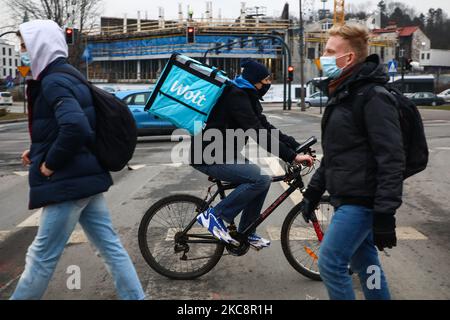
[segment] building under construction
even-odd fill
[[[193,19],[193,12],[184,13],[180,4],[178,19],[166,21],[163,8],[159,8],[159,19],[151,20],[144,18],[138,13],[137,19],[102,17],[99,29],[91,32],[88,37],[88,48],[93,61],[88,66],[89,79],[96,82],[121,83],[154,83],[158,78],[171,54],[177,52],[184,54],[224,70],[231,78],[240,73],[240,62],[242,58],[248,57],[260,60],[269,67],[273,74],[275,84],[283,82],[288,63],[287,56],[280,42],[274,39],[261,39],[265,35],[278,35],[289,45],[292,63],[296,70],[300,69],[299,38],[299,25],[297,20],[290,19],[289,6],[285,5],[279,17],[267,17],[264,7],[248,8],[242,3],[240,13],[236,19],[223,19],[219,12],[219,17],[213,17],[212,2],[207,2],[205,12],[200,19]],[[304,52],[306,81],[320,74],[315,63],[322,53],[326,39],[326,32],[336,21],[325,16],[318,18],[311,17],[304,29],[305,41]],[[389,39],[373,38],[373,52],[386,47],[387,52],[395,53],[396,42]],[[297,71],[293,82],[299,82]],[[206,58],[204,58],[206,50],[210,50]],[[214,49],[222,45],[222,49]]]

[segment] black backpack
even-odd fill
[[[54,73],[63,73],[71,75],[85,84],[89,88],[91,92],[96,113],[96,139],[93,146],[89,146],[91,150],[96,156],[103,168],[109,171],[116,172],[120,171],[126,166],[133,156],[137,142],[137,127],[133,116],[128,107],[124,102],[113,95],[93,85],[89,82],[74,68],[59,68],[51,71]]]
[[[429,151],[425,134],[422,118],[416,105],[409,99],[402,94],[398,89],[374,83],[372,83],[359,90],[362,94],[354,95],[357,97],[352,101],[353,114],[355,122],[362,132],[366,132],[364,125],[364,110],[363,106],[376,94],[389,94],[399,112],[406,160],[405,179],[414,175],[426,169],[428,163]]]

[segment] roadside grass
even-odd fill
[[[2,116],[0,116],[0,122],[5,121],[18,120],[27,119],[27,115],[22,113],[7,113],[6,115]]]
[[[445,110],[450,111],[450,104],[444,104],[446,105],[436,106],[420,106],[417,108],[421,109],[438,110]]]

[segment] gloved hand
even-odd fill
[[[315,210],[318,206],[319,203],[322,196],[322,193],[310,188],[308,188],[303,195],[304,197],[301,203],[300,204],[300,208],[302,212],[302,215],[306,223],[307,223],[311,222]]]
[[[317,206],[313,206],[311,202],[306,198],[304,198],[300,204],[300,209],[302,213],[302,215],[306,223],[310,223],[313,219],[313,214]]]
[[[378,250],[382,251],[386,248],[391,249],[397,245],[396,230],[396,220],[394,216],[390,214],[380,213],[375,212],[373,220],[373,233],[374,243]]]

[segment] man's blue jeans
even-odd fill
[[[325,236],[320,248],[319,259],[318,265],[320,273],[328,292],[330,299],[335,300],[355,300],[355,294],[352,285],[352,278],[349,274],[349,265],[353,272],[359,275],[362,288],[366,299],[371,300],[390,300],[390,295],[388,285],[378,257],[378,253],[373,241],[372,222],[373,224],[373,211],[365,207],[352,205],[343,205],[336,210],[330,225],[326,231]]]
[[[41,299],[46,290],[67,242],[79,221],[91,243],[95,245],[104,259],[107,269],[113,277],[118,296],[125,300],[143,300],[145,295],[130,257],[122,245],[120,240],[113,228],[109,212],[103,194],[76,201],[71,201],[48,206],[44,208],[41,216],[39,229],[36,237],[27,252],[25,269],[21,277],[11,300],[34,300]],[[80,274],[83,276],[83,269]]]
[[[194,166],[194,168],[208,175],[220,180],[241,185],[232,192],[214,208],[217,215],[230,224],[243,210],[238,230],[239,232],[243,232],[249,226],[259,217],[271,184],[272,178],[263,172],[260,167],[252,163],[245,163],[241,164],[221,164]]]

